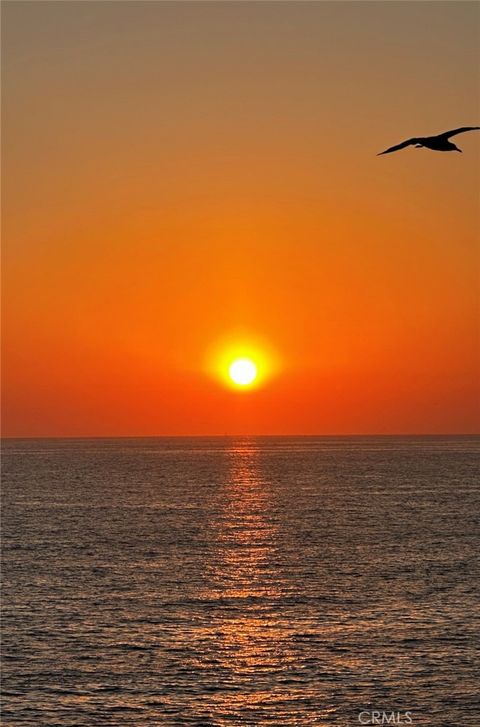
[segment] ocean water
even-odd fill
[[[3,449],[3,726],[175,725],[180,726],[354,725],[375,723],[427,725],[434,727],[478,727],[480,723],[479,605],[480,496],[478,484],[479,439],[464,437],[299,438],[189,438],[42,440],[5,440]]]

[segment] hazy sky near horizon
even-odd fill
[[[463,125],[480,125],[479,56],[480,4],[469,2],[3,2],[3,310],[4,434],[15,436],[140,435],[145,434],[471,432],[479,429],[479,233],[480,131],[456,137],[463,154],[444,154],[410,148],[381,158],[376,153],[410,136],[432,134]],[[277,354],[278,370],[263,386],[247,393],[233,392],[207,370],[208,352],[227,336],[262,341]]]

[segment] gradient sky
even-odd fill
[[[39,2],[3,2],[3,385],[4,434],[11,436],[53,436],[272,433],[455,433],[479,431],[479,233],[480,131],[456,137],[463,154],[445,154],[413,149],[379,158],[375,153],[410,136],[432,134],[463,125],[480,125],[479,58],[480,5],[472,2]],[[259,389],[236,393],[207,370],[208,353],[227,337],[262,342],[276,354],[278,369]]]

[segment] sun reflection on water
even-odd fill
[[[279,570],[276,566],[278,528],[271,486],[262,475],[261,456],[255,440],[243,439],[234,442],[228,452],[228,478],[222,493],[222,505],[214,528],[217,543],[216,560],[210,572],[208,597],[220,601],[219,618],[215,625],[216,650],[219,667],[226,677],[221,690],[211,696],[217,711],[226,717],[220,724],[230,724],[233,715],[253,713],[260,725],[260,715],[275,698],[276,689],[283,683],[294,658],[290,645],[290,628],[277,605],[283,590]]]
[[[235,442],[228,452],[228,479],[221,494],[222,499],[221,510],[216,525],[217,554],[218,560],[214,565],[212,572],[212,586],[223,598],[238,599],[272,597],[278,595],[278,574],[272,570],[272,559],[276,550],[277,526],[272,515],[271,494],[268,483],[262,478],[259,449],[255,441],[246,439]]]

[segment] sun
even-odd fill
[[[250,358],[238,358],[233,361],[229,367],[229,376],[234,383],[239,386],[247,386],[253,383],[257,377],[257,366]]]
[[[253,392],[266,386],[269,381],[279,370],[278,354],[267,340],[247,331],[238,328],[211,343],[205,355],[205,372],[222,383],[226,387],[239,393]]]

